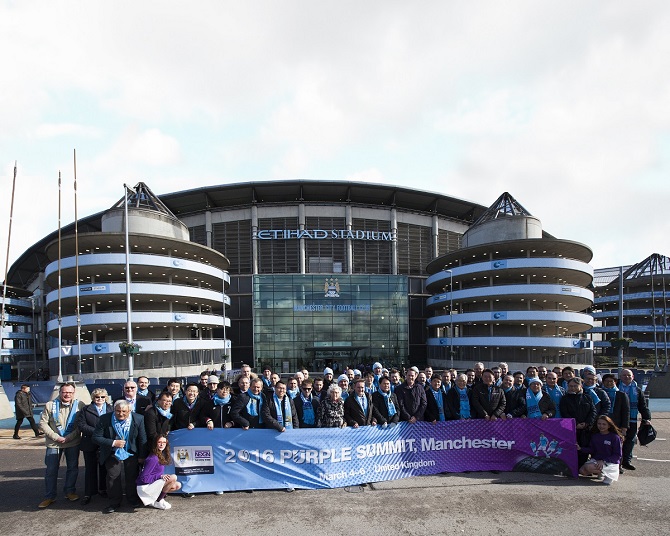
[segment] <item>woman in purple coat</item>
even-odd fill
[[[171,508],[171,504],[165,501],[165,496],[169,493],[179,490],[182,486],[176,479],[176,475],[172,475],[164,474],[164,466],[168,465],[172,463],[167,435],[160,434],[156,436],[151,453],[146,459],[142,470],[136,481],[138,495],[145,506],[150,504],[155,508],[163,510]]]

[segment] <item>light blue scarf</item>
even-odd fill
[[[367,415],[368,401],[366,396],[360,397],[356,394],[356,399],[358,403],[361,407],[364,415]]]
[[[98,406],[94,404],[98,414],[98,416],[102,416],[102,415],[107,413],[107,403],[105,402],[102,406]]]
[[[64,428],[60,420],[61,401],[59,397],[53,400],[53,406],[52,411],[57,430],[57,431],[62,438],[71,433],[74,427],[75,417],[78,411],[78,400],[74,398],[69,406],[70,408]],[[67,405],[63,405],[63,407],[68,407]]]
[[[554,401],[556,409],[555,414],[555,418],[561,418],[560,407],[560,399],[564,396],[565,392],[561,387],[557,385],[552,388],[545,385],[543,389],[552,399]]]
[[[299,389],[297,388],[293,390],[288,390],[287,388],[287,393],[290,397],[291,399],[295,399],[299,393]]]
[[[590,396],[593,401],[594,405],[595,406],[596,406],[601,402],[600,399],[595,391],[595,385],[593,386],[584,386],[585,392],[587,392]]]
[[[457,385],[455,388],[459,396],[460,404],[460,411],[459,411],[461,419],[468,419],[471,417],[470,406],[468,395],[468,391],[467,387],[461,390]]]
[[[280,401],[275,393],[273,396],[275,403],[276,408],[277,420],[279,424],[286,428],[293,428],[292,414],[291,410],[290,399],[285,396]]]
[[[259,423],[262,423],[262,416],[261,412],[262,404],[262,396],[253,394],[249,389],[246,394],[250,397],[250,399],[247,405],[247,411],[250,416],[254,417],[259,416]]]
[[[301,393],[300,395],[303,405],[303,422],[308,425],[315,425],[315,415],[314,408],[312,404],[312,397],[306,398]]]
[[[172,414],[169,410],[165,410],[160,407],[157,405],[155,405],[155,408],[158,413],[167,419],[171,419],[173,415]]]
[[[431,388],[430,390],[434,397],[437,404],[439,413],[438,420],[441,422],[445,421],[444,402],[442,393],[441,389],[436,391]]]
[[[142,390],[138,389],[138,394],[146,397],[149,396],[149,392],[148,388]]]
[[[394,404],[390,396],[391,393],[386,393],[380,390],[381,391],[379,391],[384,398],[386,405],[389,418],[393,417],[397,412]]]
[[[212,400],[215,406],[220,406],[225,405],[229,403],[231,399],[231,395],[229,394],[225,397],[220,397],[217,392],[212,398]]]
[[[632,381],[630,385],[626,386],[622,381],[619,386],[620,391],[624,393],[629,397],[630,405],[630,422],[636,422],[638,417],[639,410],[638,409],[638,385],[636,381]]]
[[[605,392],[606,392],[611,402],[610,407],[608,414],[608,415],[612,415],[614,411],[614,406],[616,395],[616,394],[619,390],[615,384],[614,387],[610,388],[604,388]]]
[[[543,416],[539,408],[539,402],[542,398],[543,394],[541,390],[536,394],[529,389],[527,389],[526,396],[527,418],[539,419]]]
[[[114,413],[112,416],[112,423],[118,438],[125,441],[124,447],[117,447],[114,455],[118,460],[122,461],[127,459],[133,455],[127,451],[128,445],[129,433],[131,422],[131,418],[130,416],[122,422],[118,420]]]

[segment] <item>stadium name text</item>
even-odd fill
[[[254,233],[254,238],[265,240],[309,239],[321,240],[326,239],[351,240],[390,241],[396,241],[396,231],[390,231],[386,232],[378,231],[352,230],[335,229],[333,230],[311,229],[298,230],[294,229],[276,229],[274,230],[260,230]]]

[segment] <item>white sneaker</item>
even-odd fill
[[[612,478],[606,477],[604,477],[602,481],[603,484],[607,485],[611,485],[613,481]]]
[[[166,510],[171,508],[171,504],[169,503],[164,499],[163,499],[159,502],[163,505],[163,509],[165,509]]]
[[[163,510],[167,509],[166,508],[164,504],[163,505],[164,501],[155,501],[153,504],[152,502],[152,506],[157,509]]]

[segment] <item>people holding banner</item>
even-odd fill
[[[164,391],[159,394],[154,405],[146,409],[144,415],[144,419],[145,427],[148,443],[152,445],[157,435],[166,435],[174,428],[175,418],[171,411],[172,403],[172,396],[168,391]]]
[[[86,406],[77,415],[77,425],[81,433],[80,449],[83,453],[85,468],[85,483],[84,496],[81,501],[82,505],[88,504],[93,496],[99,493],[106,494],[106,471],[104,465],[100,464],[98,459],[99,451],[99,446],[92,441],[93,433],[101,416],[112,412],[112,405],[107,403],[107,390],[100,388],[96,388],[91,393],[92,403]]]
[[[523,409],[520,416],[524,418],[542,419],[545,420],[554,416],[555,412],[555,405],[550,395],[542,391],[542,381],[537,377],[530,377],[528,380],[528,387],[520,391],[520,398],[523,403],[522,407]]]
[[[171,504],[164,500],[167,494],[181,489],[181,483],[177,481],[175,474],[164,474],[164,466],[172,464],[170,452],[169,443],[166,435],[160,434],[153,441],[151,453],[145,460],[142,470],[136,480],[137,494],[144,505],[146,506],[150,504],[157,509],[166,510],[171,508]]]
[[[621,373],[621,380],[619,384],[619,390],[628,396],[630,403],[630,418],[623,446],[623,456],[621,466],[623,469],[633,470],[637,469],[632,465],[632,459],[633,449],[636,442],[636,438],[638,426],[638,416],[641,416],[642,424],[649,424],[651,419],[651,415],[645,398],[642,391],[634,380],[633,372],[629,369],[623,369]]]
[[[216,393],[210,402],[203,410],[201,415],[206,427],[210,430],[217,428],[231,428],[235,424],[232,418],[233,395],[231,393],[232,389],[230,383],[226,381],[222,381],[218,383]]]
[[[266,398],[262,391],[263,389],[263,383],[261,379],[257,378],[253,380],[249,384],[249,379],[245,377],[239,384],[242,389],[246,386],[247,390],[242,392],[234,398],[233,404],[231,410],[231,417],[234,423],[245,430],[257,428],[263,428],[262,407],[267,403]]]
[[[173,429],[191,429],[201,426],[201,414],[205,407],[206,402],[203,398],[199,396],[200,391],[197,384],[193,383],[189,383],[186,387],[184,396],[174,401],[171,410],[174,415],[174,422]]]
[[[462,373],[457,375],[455,385],[447,394],[447,398],[448,414],[455,420],[472,418],[471,403],[471,391],[467,385],[467,376]]]
[[[132,507],[137,507],[142,505],[137,494],[135,482],[139,474],[139,465],[145,460],[147,443],[143,417],[131,411],[130,405],[126,400],[122,399],[115,402],[113,412],[101,416],[93,434],[93,442],[100,446],[100,463],[105,465],[107,472],[107,491],[110,505],[102,511],[106,513],[113,513],[117,511],[121,504],[123,494],[121,478],[125,479],[126,499]],[[197,391],[197,384],[193,386]]]
[[[565,395],[565,390],[561,386],[557,385],[558,377],[556,372],[551,371],[546,373],[546,383],[542,389],[551,397],[554,402],[556,410],[555,414],[555,418],[561,418],[560,407],[560,402],[561,398]]]
[[[372,394],[372,403],[377,409],[382,418],[381,422],[385,422],[388,424],[393,424],[398,423],[400,418],[399,405],[396,395],[391,390],[391,385],[389,377],[383,376],[379,381],[379,387],[378,391]]]
[[[395,389],[395,393],[399,403],[400,409],[401,420],[413,423],[423,420],[427,402],[426,394],[424,388],[417,383],[418,371],[417,367],[412,367],[406,372],[405,382]]]
[[[81,401],[74,399],[75,389],[75,383],[63,383],[59,389],[59,396],[51,402],[47,403],[42,413],[39,424],[40,430],[45,434],[46,448],[45,463],[46,467],[45,478],[45,499],[39,504],[39,508],[46,508],[56,501],[58,472],[61,458],[64,454],[67,467],[64,489],[65,496],[70,501],[76,501],[80,497],[74,492],[78,475],[78,466],[80,438],[80,432],[77,426],[77,414],[86,405]]]
[[[378,410],[372,403],[372,397],[365,389],[365,382],[362,378],[354,381],[354,391],[347,399],[344,403],[344,418],[348,426],[355,428],[379,424],[386,424]]]
[[[577,377],[573,377],[568,384],[568,390],[565,396],[562,397],[560,403],[560,411],[563,418],[574,418],[576,425],[576,434],[577,442],[580,447],[588,447],[590,440],[590,432],[596,420],[596,409],[591,396],[583,392],[582,383],[581,379]],[[578,452],[578,462],[581,467],[586,461],[587,457],[586,453]]]
[[[485,369],[482,373],[481,378],[481,382],[476,383],[472,390],[472,398],[473,418],[479,418],[494,421],[502,417],[505,413],[506,398],[501,388],[495,386],[493,372],[489,369]]]
[[[316,428],[316,415],[318,411],[319,403],[318,394],[316,397],[313,393],[313,384],[323,381],[319,378],[313,381],[308,378],[302,382],[300,389],[300,395],[294,399],[295,406],[299,424],[299,428]]]
[[[579,473],[584,476],[603,476],[603,484],[610,485],[619,478],[619,467],[622,457],[622,446],[623,436],[618,428],[608,416],[601,415],[597,419],[588,447],[578,447],[581,454],[590,454],[591,458],[580,467]]]
[[[317,427],[322,428],[342,428],[347,426],[344,416],[344,401],[341,397],[342,389],[334,383],[329,386],[325,397],[320,403],[317,415]]]
[[[427,404],[424,416],[424,420],[432,423],[441,422],[448,420],[452,420],[452,416],[450,415],[445,392],[442,389],[442,379],[437,373],[431,377],[429,386],[426,390]]]
[[[299,424],[296,410],[293,399],[287,393],[287,386],[280,380],[275,386],[275,391],[273,395],[267,399],[266,403],[262,407],[263,422],[267,428],[273,428],[279,432],[283,432],[287,429],[295,429],[299,428]]]

